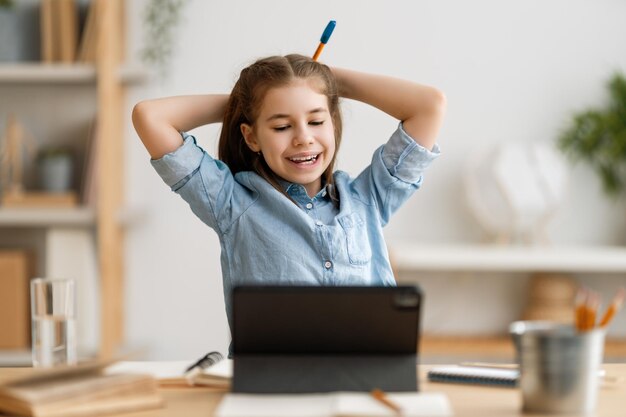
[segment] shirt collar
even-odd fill
[[[321,199],[329,199],[332,187],[333,185],[327,184],[312,198],[308,197],[306,190],[302,184],[292,183],[281,179],[277,181],[281,187],[286,194],[295,199],[299,198],[297,197],[308,199],[306,200],[311,200],[316,198]]]

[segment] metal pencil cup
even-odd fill
[[[596,409],[600,378],[599,373],[603,357],[605,334],[604,330],[597,329],[582,333],[577,332],[572,326],[555,323],[539,322],[534,327],[533,322],[517,322],[512,324],[511,331],[517,350],[521,373],[520,384],[524,412],[590,414]]]

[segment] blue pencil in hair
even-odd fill
[[[320,42],[314,54],[312,60],[317,61],[324,47],[330,38],[336,25],[336,20],[331,20],[327,25],[321,37]]]

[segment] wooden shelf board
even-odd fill
[[[488,358],[493,362],[513,361],[515,356],[514,348],[510,337],[506,336],[446,336],[432,335],[424,334],[420,343],[420,354],[427,357],[442,356],[468,358]],[[626,339],[620,338],[610,338],[606,340],[605,349],[605,361],[623,361],[626,357]]]
[[[530,246],[526,247],[520,246],[460,245],[439,246],[397,241],[390,245],[390,256],[395,269],[399,271],[442,271],[451,272],[455,271],[514,272],[577,272],[600,273],[626,273],[626,247],[610,246]]]
[[[96,66],[89,64],[45,64],[37,62],[18,63],[0,64],[0,84],[7,83],[68,84],[96,84]],[[122,66],[119,71],[120,82],[127,84],[137,84],[145,81],[148,77],[147,73],[141,68],[136,66]]]
[[[83,207],[73,208],[6,208],[0,207],[0,227],[45,227],[62,225],[67,226],[93,226],[95,223],[95,209]]]

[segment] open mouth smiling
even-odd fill
[[[299,156],[286,158],[290,161],[298,165],[310,165],[314,164],[317,160],[320,154],[313,154],[315,155]]]

